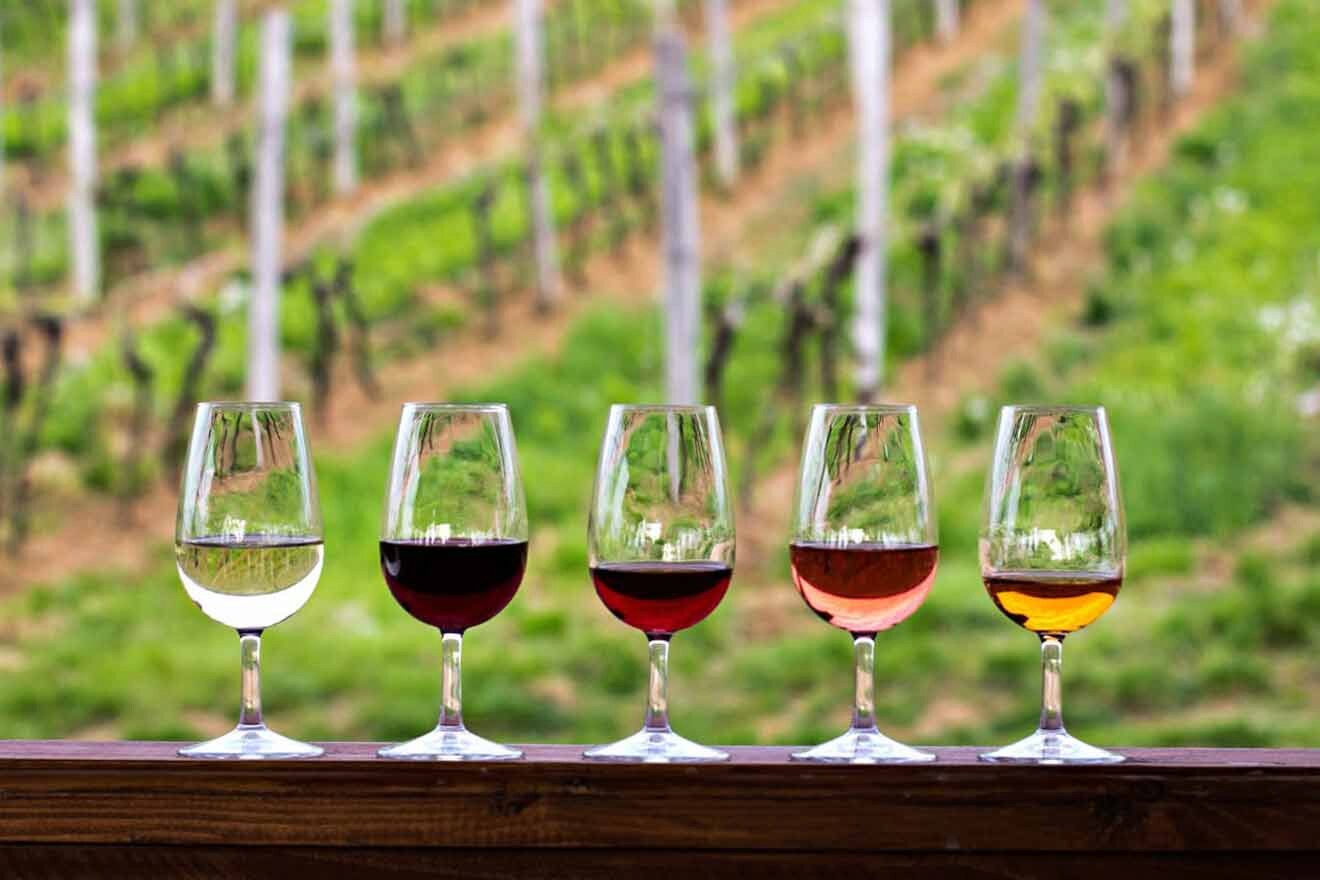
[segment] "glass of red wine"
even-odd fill
[[[438,724],[431,732],[407,742],[379,750],[382,758],[430,760],[507,760],[521,758],[522,752],[474,735],[464,727],[461,706],[461,650],[464,631],[492,619],[510,603],[523,578],[528,552],[527,513],[508,408],[502,404],[475,405],[410,403],[403,406],[390,472],[380,544],[380,563],[388,588],[397,602],[413,617],[438,629],[442,636],[442,700]]]
[[[645,720],[641,731],[620,741],[586,750],[585,758],[608,761],[703,762],[728,760],[728,754],[690,741],[672,732],[668,717],[668,657],[671,636],[704,620],[722,601],[732,578],[735,550],[734,523],[719,422],[713,406],[612,406],[600,454],[588,527],[590,572],[599,598],[614,616],[645,634],[649,644],[650,674]]]
[[[1099,619],[1114,603],[1124,576],[1126,536],[1118,478],[1105,410],[1101,407],[1051,406],[1006,406],[1001,411],[994,454],[987,482],[984,523],[979,549],[982,579],[998,611],[1040,639],[1042,654],[1042,709],[1037,731],[1023,740],[980,757],[989,762],[1047,764],[1096,764],[1122,762],[1122,756],[1091,746],[1070,735],[1064,727],[1061,703],[1061,663],[1063,638]]]
[[[260,644],[263,631],[292,616],[311,598],[323,568],[323,534],[314,472],[298,403],[199,403],[182,478],[176,523],[176,567],[189,598],[211,619],[236,630],[240,638],[241,676],[241,709],[237,728],[219,738],[179,750],[183,757],[256,759],[317,757],[324,752],[320,747],[292,740],[268,729],[264,722],[260,691]]]
[[[910,405],[817,405],[813,409],[805,440],[796,495],[790,557],[794,585],[810,609],[828,623],[851,634],[854,640],[855,692],[852,725],[842,736],[793,755],[794,760],[862,764],[934,761],[934,756],[894,741],[877,730],[874,712],[874,637],[910,617],[926,599],[934,580],[938,561],[937,525],[916,408]]]

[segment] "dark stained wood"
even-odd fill
[[[369,849],[289,847],[0,846],[0,876],[30,880],[63,880],[86,877],[114,880],[157,878],[277,877],[286,880],[311,876],[320,880],[360,880],[372,877],[454,880],[503,880],[510,877],[561,880],[611,880],[622,877],[648,876],[668,880],[705,880],[734,877],[759,880],[838,880],[842,877],[883,877],[889,880],[936,877],[981,880],[1134,880],[1150,876],[1204,880],[1296,880],[1315,876],[1313,860],[1295,854],[1245,853],[1230,857],[1202,854],[1051,854],[1045,859],[1034,853],[834,853],[672,850],[514,850],[480,849],[446,850],[407,848]]]
[[[330,744],[323,760],[267,762],[198,762],[175,757],[177,743],[0,742],[0,877],[281,875],[285,876],[606,877],[644,868],[684,876],[815,877],[848,869],[897,876],[1112,878],[1116,872],[1161,872],[1166,876],[1320,877],[1320,750],[1128,749],[1129,763],[1101,767],[1012,767],[980,764],[972,748],[939,748],[933,765],[850,767],[792,764],[787,748],[736,748],[725,765],[598,764],[580,760],[580,746],[528,746],[526,762],[476,764],[389,762],[374,758],[376,744]]]

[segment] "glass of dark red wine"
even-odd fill
[[[1091,746],[1071,736],[1064,727],[1061,702],[1061,663],[1063,638],[1095,621],[1110,608],[1123,582],[1126,546],[1124,516],[1106,413],[1102,407],[1052,406],[1008,406],[1001,411],[985,497],[985,519],[979,547],[983,583],[999,612],[1040,638],[1043,670],[1042,710],[1037,731],[1023,740],[980,757],[991,762],[1050,764],[1096,764],[1122,762],[1122,756]]]
[[[481,738],[465,729],[461,706],[461,647],[465,631],[491,619],[509,604],[523,579],[528,553],[527,514],[508,408],[501,404],[474,405],[410,403],[403,406],[388,482],[380,546],[380,561],[385,580],[396,601],[413,617],[438,629],[442,636],[442,700],[438,723],[434,730],[408,742],[381,749],[382,758],[429,760],[507,760],[521,758],[522,752]]]
[[[181,749],[179,755],[195,758],[283,759],[320,756],[323,748],[287,738],[268,729],[264,722],[260,690],[260,644],[263,631],[292,616],[309,600],[319,580],[323,562],[323,534],[314,472],[298,403],[199,403],[182,478],[176,525],[176,567],[188,596],[210,619],[236,630],[240,638],[241,676],[241,709],[237,728],[216,739]]]
[[[668,717],[668,659],[671,636],[704,620],[722,601],[732,578],[735,550],[734,523],[719,422],[713,406],[612,406],[600,454],[588,527],[590,572],[599,598],[611,613],[646,636],[649,645],[650,675],[644,725],[639,732],[620,741],[586,750],[585,758],[610,761],[705,762],[728,760],[728,754],[690,741],[672,732]]]
[[[794,760],[862,764],[934,761],[934,756],[894,741],[877,730],[874,711],[874,635],[894,627],[912,615],[926,599],[934,580],[938,561],[937,525],[916,408],[910,405],[816,405],[804,441],[789,557],[795,586],[810,609],[828,623],[849,633],[854,639],[855,691],[852,724],[842,736],[792,756]]]

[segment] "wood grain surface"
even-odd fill
[[[1123,871],[1179,876],[1320,876],[1320,750],[1135,749],[1124,764],[1099,767],[1017,767],[977,763],[978,748],[943,748],[933,765],[851,767],[792,764],[788,748],[732,748],[733,761],[720,765],[651,765],[586,763],[575,746],[528,746],[527,761],[473,764],[392,762],[375,759],[376,744],[328,744],[326,758],[302,761],[195,761],[176,758],[177,743],[0,742],[0,877],[267,876],[608,877],[641,870],[686,876],[814,877],[850,869],[893,876],[1100,877]]]

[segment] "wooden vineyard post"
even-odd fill
[[[960,29],[960,11],[959,0],[934,0],[935,5],[936,31],[941,42],[947,45],[956,38]]]
[[[1120,42],[1123,29],[1127,19],[1127,0],[1106,0],[1105,35],[1107,59],[1105,89],[1105,175],[1108,180],[1122,171],[1126,156],[1128,127],[1131,120],[1132,98],[1128,91]]]
[[[70,0],[68,60],[69,68],[69,100],[68,117],[71,184],[68,201],[71,258],[73,265],[74,296],[81,302],[88,303],[98,296],[100,288],[100,249],[95,207],[96,163],[95,99],[97,55],[96,13],[94,0]]]
[[[140,0],[117,0],[115,21],[116,27],[116,42],[119,52],[126,52],[131,49],[138,39],[140,27]]]
[[[717,176],[721,186],[727,190],[736,183],[739,170],[739,146],[734,101],[735,77],[734,59],[728,23],[727,0],[706,0],[704,6],[709,53],[711,61],[711,109],[714,133]]]
[[[878,395],[884,376],[886,322],[886,290],[890,145],[889,90],[891,47],[891,12],[889,0],[850,0],[849,44],[858,127],[858,203],[857,230],[861,245],[857,256],[855,305],[852,336],[857,356],[856,394],[866,402]]]
[[[1027,266],[1032,224],[1032,214],[1028,180],[1032,137],[1038,114],[1042,79],[1042,61],[1044,34],[1046,26],[1044,0],[1028,0],[1027,12],[1023,21],[1019,65],[1019,87],[1016,120],[1018,159],[1014,169],[1012,193],[1013,197],[1010,220],[1010,262],[1015,272],[1024,272]]]
[[[233,103],[236,93],[235,62],[235,50],[238,14],[237,0],[215,0],[211,68],[211,99],[216,106],[226,107]]]
[[[1218,0],[1218,7],[1221,25],[1225,33],[1230,36],[1236,35],[1240,30],[1243,11],[1242,0]]]
[[[528,204],[533,243],[538,307],[544,311],[552,309],[560,299],[562,286],[560,274],[558,246],[548,183],[544,170],[543,148],[541,130],[544,87],[544,63],[543,58],[544,16],[540,0],[514,0],[517,41],[517,82],[526,153]]]
[[[698,184],[693,139],[693,94],[688,75],[684,39],[675,14],[674,0],[658,0],[655,45],[655,57],[661,153],[662,202],[663,304],[665,316],[666,360],[666,401],[676,404],[696,404],[699,394],[697,365],[701,299],[700,236],[697,191]]]
[[[252,285],[248,313],[248,325],[246,395],[249,400],[264,401],[279,400],[280,394],[279,303],[281,288],[282,240],[283,235],[285,126],[290,85],[290,21],[288,12],[277,8],[266,12],[263,23],[261,50],[261,104],[259,117],[255,184],[251,216]]]
[[[356,140],[358,108],[354,38],[354,0],[331,0],[329,10],[331,66],[334,97],[334,192],[342,197],[356,190],[358,183],[357,145]]]
[[[393,47],[401,46],[407,38],[408,22],[405,0],[384,0],[384,12],[382,20],[383,39],[386,45]]]
[[[1195,75],[1196,45],[1196,0],[1172,0],[1170,26],[1169,63],[1169,89],[1174,100],[1183,99],[1191,90]]]

